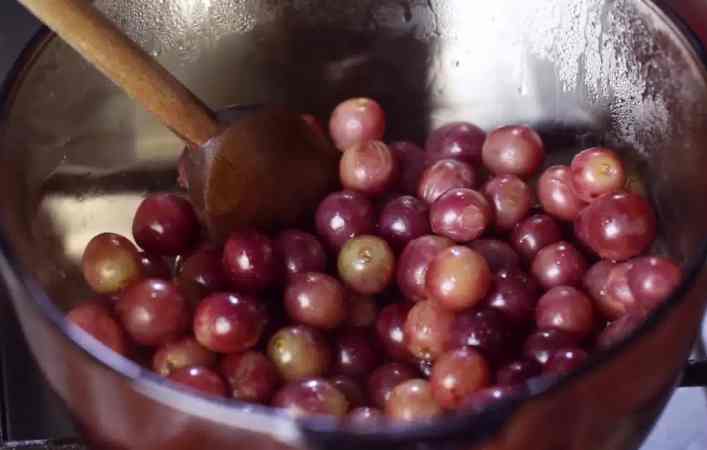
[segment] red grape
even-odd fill
[[[389,146],[391,151],[395,156],[399,163],[400,169],[399,188],[401,192],[411,195],[416,195],[420,179],[425,167],[425,154],[423,150],[412,142],[393,142]]]
[[[398,421],[409,422],[431,419],[442,414],[442,409],[435,399],[429,382],[421,379],[413,379],[405,382],[394,388],[386,405],[385,409],[386,415],[393,419]]]
[[[356,408],[362,406],[367,403],[366,400],[366,396],[362,387],[357,381],[350,377],[343,375],[337,375],[330,378],[329,381],[332,385],[344,395],[350,408]]]
[[[411,305],[408,304],[394,303],[383,308],[379,314],[376,323],[376,327],[377,335],[383,346],[388,356],[396,360],[405,361],[411,360],[412,356],[407,349],[405,335],[405,324]]]
[[[163,193],[152,195],[143,200],[136,211],[133,221],[132,228],[133,235],[138,245],[148,252],[156,255],[175,256],[189,249],[198,237],[199,233],[199,225],[195,212],[187,199],[174,194]]]
[[[418,188],[418,197],[429,204],[433,203],[446,192],[451,189],[460,188],[473,188],[476,184],[476,175],[474,170],[469,164],[454,160],[447,159],[438,161],[427,168],[421,176]]]
[[[511,174],[521,177],[527,177],[533,174],[540,166],[544,159],[544,146],[541,138],[534,130],[525,126],[506,126],[495,130],[489,134],[483,146],[482,155],[484,165],[493,173],[499,175]]]
[[[595,301],[597,305],[608,303],[607,294],[607,283],[610,271],[618,264],[608,260],[601,260],[593,265],[586,273],[583,280],[583,286],[585,289]]]
[[[580,199],[590,202],[605,194],[615,192],[623,188],[626,182],[626,177],[622,161],[615,152],[606,148],[596,147],[585,150],[574,156],[571,164],[572,186],[574,191]]]
[[[530,379],[540,375],[542,372],[543,367],[537,360],[525,358],[510,363],[502,367],[497,371],[496,376],[497,384],[505,386],[512,386],[522,384]]]
[[[67,315],[66,319],[81,328],[87,333],[100,342],[115,352],[124,356],[128,355],[129,345],[126,337],[122,328],[111,312],[110,308],[98,301],[94,300],[82,304],[73,308]]]
[[[273,335],[268,344],[268,355],[278,369],[282,378],[288,381],[300,380],[305,378],[324,375],[330,368],[332,361],[332,352],[325,336],[313,329],[304,326],[285,327]]]
[[[265,308],[253,297],[245,295],[232,293],[217,293],[206,297],[197,307],[194,319],[194,331],[196,339],[205,347],[215,352],[222,353],[229,353],[240,352],[251,348],[257,344],[264,330],[267,319]]]
[[[525,356],[538,362],[543,365],[546,364],[552,354],[564,348],[571,348],[576,346],[579,340],[576,336],[567,332],[557,329],[541,329],[532,334],[526,339],[523,352]]]
[[[365,235],[350,239],[340,251],[338,258],[338,273],[343,282],[354,291],[363,294],[376,294],[382,292],[391,282],[394,274],[395,266],[395,257],[391,248],[384,240],[375,236]]]
[[[447,350],[450,343],[450,332],[455,316],[436,302],[427,300],[415,304],[408,314],[404,327],[404,337],[407,348],[416,358],[427,360],[434,360]]]
[[[359,407],[350,411],[347,417],[347,422],[356,427],[367,428],[380,422],[385,418],[383,412],[379,409],[368,407]]]
[[[574,221],[580,212],[587,204],[576,195],[572,185],[572,175],[569,167],[562,165],[557,165],[550,167],[544,171],[538,182],[538,196],[541,204],[546,213],[565,221]]]
[[[478,239],[468,243],[468,246],[480,254],[487,262],[491,271],[495,273],[504,269],[516,269],[520,267],[521,263],[520,257],[512,247],[505,241],[494,239]]]
[[[98,294],[115,294],[142,278],[142,268],[138,252],[134,245],[125,237],[112,233],[103,233],[96,236],[87,244],[82,257],[82,268],[85,281]]]
[[[575,370],[582,366],[588,359],[588,355],[584,350],[576,348],[559,350],[559,351],[554,352],[545,365],[544,370],[546,373],[561,374],[566,374]]]
[[[362,377],[368,374],[377,367],[380,361],[380,356],[376,349],[373,341],[367,331],[368,330],[350,330],[340,333],[336,338],[334,362],[333,369],[335,373],[345,375],[356,378]]]
[[[397,160],[386,144],[379,141],[366,141],[349,147],[343,154],[339,168],[341,182],[344,188],[372,196],[381,195],[397,183],[399,175],[399,166]]]
[[[217,355],[201,345],[191,336],[187,336],[180,339],[169,342],[160,347],[154,355],[152,366],[154,371],[163,376],[168,376],[176,370],[193,366],[211,367],[217,362]]]
[[[172,272],[170,267],[166,260],[162,257],[153,255],[143,252],[139,252],[138,256],[141,268],[142,276],[145,278],[153,278],[170,279],[172,275]]]
[[[288,277],[303,273],[312,272],[322,272],[326,270],[327,262],[326,254],[323,246],[315,236],[307,232],[291,229],[280,232],[274,244],[276,249],[282,259]]]
[[[370,376],[368,380],[368,394],[373,404],[379,408],[384,409],[386,404],[389,399],[394,388],[405,381],[418,377],[419,373],[416,369],[408,365],[394,362],[388,363],[377,368]]]
[[[234,353],[224,357],[220,365],[220,371],[227,383],[231,395],[234,399],[248,402],[267,403],[270,399],[281,382],[279,374],[274,364],[263,353],[252,351],[242,353]]]
[[[470,123],[462,122],[455,122],[443,126],[433,131],[429,136],[426,143],[427,162],[432,163],[444,159],[455,159],[476,166],[480,165],[482,148],[486,137],[485,131]]]
[[[223,252],[223,263],[230,281],[237,290],[252,292],[262,291],[277,281],[280,274],[281,262],[275,250],[273,241],[265,234],[252,230],[240,230],[232,233],[225,244]]]
[[[534,314],[539,295],[532,285],[530,286],[522,281],[514,277],[505,278],[497,277],[493,286],[485,302],[487,306],[499,311],[504,314],[506,318],[516,326],[522,327],[528,324],[534,320]]]
[[[329,128],[330,134],[337,148],[343,151],[353,146],[366,141],[383,139],[385,131],[385,114],[381,106],[374,100],[367,98],[352,98],[341,103],[336,107],[330,119]]]
[[[349,240],[357,236],[373,232],[375,225],[375,214],[373,206],[369,200],[361,194],[350,191],[343,191],[330,194],[320,203],[315,216],[317,231],[321,237],[333,250],[338,250]]]
[[[510,242],[521,256],[531,261],[541,249],[549,245],[562,240],[562,231],[558,223],[552,217],[542,214],[536,214],[526,219],[515,227],[510,238]]]
[[[430,381],[430,385],[435,399],[439,405],[446,409],[457,409],[462,405],[467,396],[489,385],[491,374],[489,365],[481,354],[470,348],[461,348],[441,355],[434,364]]]
[[[432,205],[430,211],[430,222],[432,230],[435,234],[444,236],[459,242],[468,242],[481,236],[491,224],[493,220],[493,212],[486,198],[477,191],[464,188],[456,188],[448,191],[439,197]]]
[[[323,379],[315,378],[311,378],[292,382],[281,389],[275,396],[273,400],[273,406],[286,409],[287,413],[296,417],[302,416],[323,415],[342,417],[347,413],[349,406],[345,396],[329,382]]]
[[[587,269],[587,263],[585,258],[573,245],[565,241],[561,241],[545,247],[539,251],[533,260],[532,265],[532,273],[544,288],[548,289],[562,285],[576,285],[580,283]]]
[[[491,272],[484,258],[478,253],[468,247],[454,246],[441,251],[430,263],[426,276],[427,293],[444,307],[453,311],[460,311],[473,306],[480,302],[489,291],[491,284]]]
[[[427,299],[426,284],[426,276],[429,265],[431,261],[440,251],[453,245],[453,241],[444,237],[434,236],[423,236],[408,243],[401,255],[398,261],[397,279],[398,287],[407,299],[414,302],[422,301]]]
[[[495,225],[500,230],[510,230],[519,222],[525,218],[535,203],[534,194],[528,185],[521,179],[513,175],[503,175],[495,177],[488,181],[484,187],[483,191],[489,200],[493,210],[495,218]]]
[[[430,224],[428,220],[428,216],[429,208],[423,201],[411,196],[402,196],[389,201],[382,210],[379,218],[378,229],[378,234],[385,239],[396,250],[402,250],[408,242],[430,232]]]
[[[226,290],[229,284],[229,280],[223,267],[222,260],[222,252],[215,248],[206,247],[198,250],[193,253],[185,259],[178,269],[175,281],[181,293],[194,305],[198,304],[201,300],[212,293],[219,292]]]
[[[503,314],[496,310],[487,308],[476,310],[468,310],[456,316],[451,329],[450,348],[471,347],[478,350],[493,363],[497,364],[507,359],[515,344],[515,338],[512,328]]]
[[[334,329],[345,320],[348,310],[346,299],[346,293],[342,285],[335,278],[323,273],[311,272],[294,277],[287,287],[284,294],[284,303],[288,314],[294,321],[317,328],[326,329]]]
[[[174,371],[168,378],[172,381],[207,394],[220,397],[226,397],[226,387],[223,381],[218,374],[207,368],[195,366],[197,367],[187,367]]]
[[[580,338],[587,337],[593,330],[595,321],[592,303],[587,296],[577,289],[569,286],[558,286],[547,291],[539,300],[536,312],[536,321],[539,328],[553,328],[574,334]]]
[[[631,311],[641,309],[629,285],[627,274],[632,267],[632,261],[617,264],[610,270],[607,276],[602,295],[597,298],[595,303],[597,307],[608,319],[612,320],[616,319]]]
[[[627,274],[629,286],[631,291],[643,308],[651,310],[667,300],[680,283],[682,276],[680,267],[670,260],[666,258],[658,257],[641,257],[632,261],[632,267]]]

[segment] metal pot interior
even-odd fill
[[[468,120],[488,129],[507,123],[527,123],[541,130],[551,152],[550,161],[565,161],[575,151],[598,143],[617,147],[630,162],[633,179],[651,198],[659,212],[662,236],[659,248],[687,266],[702,264],[707,210],[695,206],[706,198],[707,89],[704,66],[686,38],[655,4],[639,0],[506,0],[498,2],[473,2],[466,0],[172,0],[100,0],[95,3],[214,108],[230,104],[283,103],[299,111],[316,113],[324,120],[337,102],[352,95],[379,98],[390,115],[389,139],[422,140],[431,128],[453,120]],[[19,263],[17,270],[31,272],[60,309],[85,299],[89,294],[81,280],[79,262],[85,243],[98,232],[111,231],[130,236],[131,216],[145,192],[174,188],[176,159],[182,149],[178,140],[59,40],[53,38],[34,50],[7,93],[0,140],[0,214],[4,237]]]

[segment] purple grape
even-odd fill
[[[151,195],[142,201],[135,214],[132,226],[133,235],[138,245],[151,254],[166,256],[175,256],[189,249],[198,237],[199,233],[199,224],[195,213],[189,201],[175,194],[164,193]]]
[[[458,242],[468,242],[481,236],[489,227],[493,220],[493,212],[486,198],[477,191],[464,188],[450,189],[438,198],[432,205],[430,211],[430,222],[432,230],[435,234],[447,237]]]
[[[539,135],[529,127],[523,126],[507,126],[495,130],[489,134],[483,147],[482,155],[484,165],[493,173],[497,175],[514,175],[525,178],[535,173],[542,163],[545,155],[543,142]]]
[[[275,250],[273,241],[266,235],[254,230],[242,230],[231,233],[224,247],[223,254],[223,263],[230,281],[237,290],[248,292],[256,292],[264,290],[276,282],[281,274],[281,262]]]
[[[418,188],[418,197],[429,204],[433,204],[438,198],[451,189],[460,188],[473,188],[476,184],[476,175],[474,169],[468,164],[458,161],[449,159],[445,159],[437,162],[428,167],[422,174]]]
[[[408,243],[398,260],[397,279],[398,286],[404,296],[410,301],[415,302],[423,301],[427,298],[426,283],[426,276],[429,265],[432,260],[440,251],[452,246],[454,243],[449,239],[437,236],[423,236]]]
[[[332,249],[339,250],[349,240],[357,236],[373,232],[375,225],[375,212],[373,206],[369,200],[361,194],[350,191],[343,191],[330,194],[320,204],[316,212],[316,225],[318,234]]]
[[[312,272],[325,272],[327,264],[326,252],[318,239],[312,234],[299,230],[289,229],[281,232],[277,237],[275,243],[275,247],[281,258],[284,263],[285,270],[288,277],[303,273]]]
[[[526,217],[535,203],[534,194],[527,184],[519,178],[513,175],[503,175],[495,177],[488,181],[484,187],[483,192],[489,200],[495,217],[495,222],[496,228],[503,231],[512,229],[515,225]]]
[[[444,159],[455,159],[476,166],[480,165],[482,150],[486,136],[485,132],[478,127],[470,123],[462,122],[454,122],[441,127],[432,132],[428,138],[426,145],[427,159],[428,163],[432,163]]]
[[[378,225],[378,234],[386,240],[396,252],[402,250],[408,242],[430,232],[430,225],[428,219],[429,208],[423,201],[411,196],[402,196],[387,202],[380,214]]]
[[[403,193],[411,195],[416,195],[420,179],[425,167],[425,154],[423,150],[414,143],[404,141],[392,143],[388,146],[397,159],[400,167],[399,190]]]

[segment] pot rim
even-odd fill
[[[4,227],[0,227],[0,270],[13,297],[32,298],[31,305],[61,334],[68,339],[87,357],[131,382],[136,391],[186,414],[198,416],[228,426],[236,426],[270,435],[287,444],[301,444],[303,431],[344,439],[348,437],[374,442],[400,443],[421,440],[448,439],[452,436],[464,436],[466,441],[476,441],[492,436],[512,419],[520,404],[545,397],[583,379],[589,373],[618,358],[622,352],[653,330],[685,301],[696,280],[707,267],[707,237],[695,255],[685,266],[685,277],[670,299],[663,304],[629,337],[611,348],[593,355],[581,368],[567,375],[536,387],[531,392],[480,412],[461,412],[425,423],[405,424],[383,424],[363,429],[348,426],[327,418],[294,419],[277,408],[208,396],[172,382],[115,353],[78,327],[65,320],[64,315],[52,301],[33,275],[21,265]],[[0,87],[0,125],[7,118],[25,78],[47,46],[58,37],[43,24],[41,28],[27,43]],[[703,78],[707,84],[707,53],[699,37],[669,5],[667,0],[637,0],[656,13],[673,32],[692,56],[695,66],[701,68]]]

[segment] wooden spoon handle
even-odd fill
[[[86,0],[19,0],[22,4],[71,46],[140,104],[158,117],[161,122],[189,143],[201,146],[218,133],[219,129],[218,123],[213,112],[179,81],[129,38],[101,13]]]

